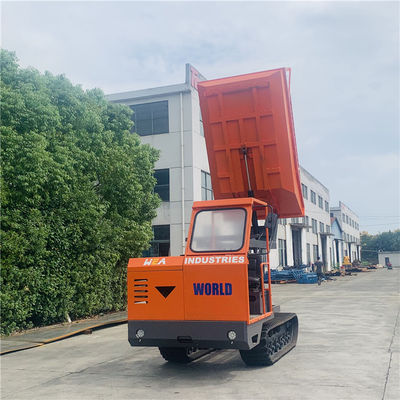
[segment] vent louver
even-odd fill
[[[134,279],[134,304],[147,304],[149,300],[148,295],[148,279],[142,278],[138,279]]]

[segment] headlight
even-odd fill
[[[229,339],[230,340],[232,341],[236,339],[237,336],[235,331],[232,330],[228,332],[227,335]]]
[[[139,339],[144,337],[144,330],[140,329],[139,328],[136,332],[136,337],[139,338]]]

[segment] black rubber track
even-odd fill
[[[250,350],[241,350],[240,353],[242,360],[249,366],[265,366],[272,365],[296,346],[298,333],[298,320],[296,314],[292,313],[275,313],[274,318],[271,320],[263,324],[261,340],[257,346]]]

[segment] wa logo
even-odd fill
[[[232,295],[232,284],[230,283],[193,283],[193,285],[194,295],[198,295],[200,296],[204,295],[209,296],[228,296]]]
[[[145,259],[143,264],[144,266],[161,265],[165,265],[166,263],[166,259],[165,257],[163,258],[147,258]]]

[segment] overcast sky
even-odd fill
[[[293,68],[291,88],[297,141],[300,163],[330,190],[331,205],[337,205],[339,199],[360,216],[360,229],[374,233],[400,228],[399,88],[399,2],[373,2],[61,2],[1,2],[2,47],[16,52],[22,67],[33,66],[41,71],[48,70],[55,74],[63,73],[73,82],[87,88],[99,87],[106,93],[140,89],[184,82],[184,64],[189,62],[209,79],[285,66]]]

